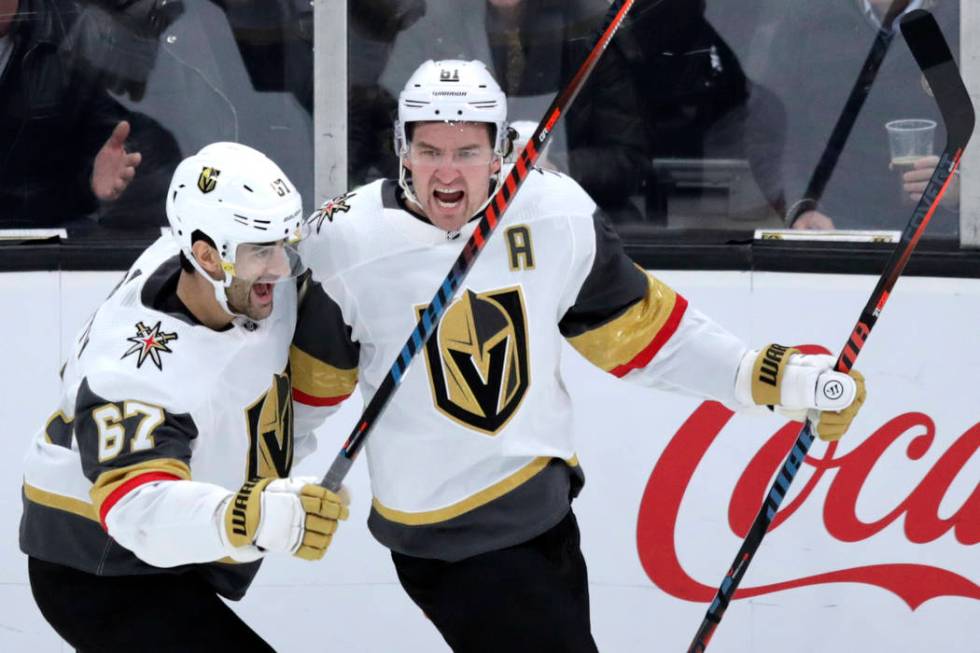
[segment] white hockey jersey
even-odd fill
[[[297,295],[295,282],[276,284],[273,314],[261,323],[238,317],[226,331],[216,331],[198,323],[175,297],[180,270],[177,245],[166,235],[145,251],[83,329],[62,372],[62,395],[58,408],[32,442],[25,462],[20,548],[29,555],[104,576],[185,571],[193,564],[223,596],[240,598],[259,565],[215,562],[227,554],[212,521],[219,503],[249,477],[287,477],[295,454],[288,349],[295,328]],[[139,491],[154,490],[141,500]]]
[[[635,382],[680,390],[735,404],[734,382],[745,345],[688,305],[683,297],[630,262],[613,231],[597,216],[595,204],[573,180],[556,172],[531,171],[429,340],[401,380],[401,384],[367,440],[366,451],[374,497],[369,525],[374,535],[389,548],[412,555],[452,560],[519,543],[548,529],[562,519],[584,478],[574,455],[572,405],[560,375],[561,337],[602,369]],[[456,238],[406,210],[396,182],[381,180],[330,201],[309,219],[312,234],[301,244],[301,254],[325,293],[320,299],[321,318],[303,309],[294,344],[294,380],[297,413],[343,399],[358,379],[367,400],[373,395],[477,224],[471,221]]]

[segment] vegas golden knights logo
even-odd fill
[[[220,174],[220,171],[211,167],[204,167],[198,178],[197,185],[199,189],[202,193],[208,193],[214,190],[217,182],[217,178]]]
[[[282,478],[288,476],[293,458],[293,423],[292,392],[288,366],[283,374],[274,375],[270,389],[245,411],[250,443],[247,465],[247,478],[263,477]]]
[[[489,435],[495,435],[504,427],[519,407],[530,386],[526,311],[520,286],[477,294],[468,290],[448,308],[440,323],[426,344],[426,361],[435,406],[441,412],[458,423]],[[419,317],[426,307],[417,307]]]

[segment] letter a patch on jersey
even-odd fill
[[[476,294],[468,290],[450,306],[426,345],[426,361],[434,404],[440,412],[461,425],[491,435],[496,435],[516,412],[527,392],[530,383],[526,311],[520,286]],[[426,307],[416,307],[420,317]]]

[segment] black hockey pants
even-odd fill
[[[579,531],[573,512],[569,514],[556,526],[528,542],[454,562],[419,558],[391,552],[402,587],[430,619],[455,653],[504,652],[594,653],[598,650],[591,634],[586,564],[580,549]]]
[[[29,558],[28,567],[33,595],[44,617],[61,637],[81,653],[132,653],[137,651],[151,653],[213,653],[217,651],[268,653],[275,651],[224,603],[207,583],[194,574],[167,574],[111,577],[92,575],[69,567]]]

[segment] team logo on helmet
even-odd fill
[[[322,205],[320,209],[311,214],[307,221],[307,225],[313,225],[318,235],[324,220],[332,222],[335,214],[342,212],[347,213],[351,208],[347,202],[347,200],[355,196],[356,192],[349,192],[345,194],[329,200]]]
[[[121,356],[121,360],[133,354],[137,354],[137,368],[141,367],[148,357],[160,371],[162,369],[161,352],[173,353],[166,343],[179,339],[177,333],[166,333],[161,330],[161,321],[157,322],[152,328],[140,321],[136,325],[137,335],[126,339],[134,344]]]
[[[448,308],[442,320],[426,344],[426,361],[435,406],[442,413],[457,423],[488,435],[496,435],[517,411],[529,387],[529,373],[526,311],[520,286],[476,294],[468,290]],[[421,306],[416,308],[420,318],[426,307]]]
[[[214,190],[217,182],[217,178],[220,174],[220,170],[210,167],[204,167],[198,177],[197,186],[202,193],[208,193]]]

